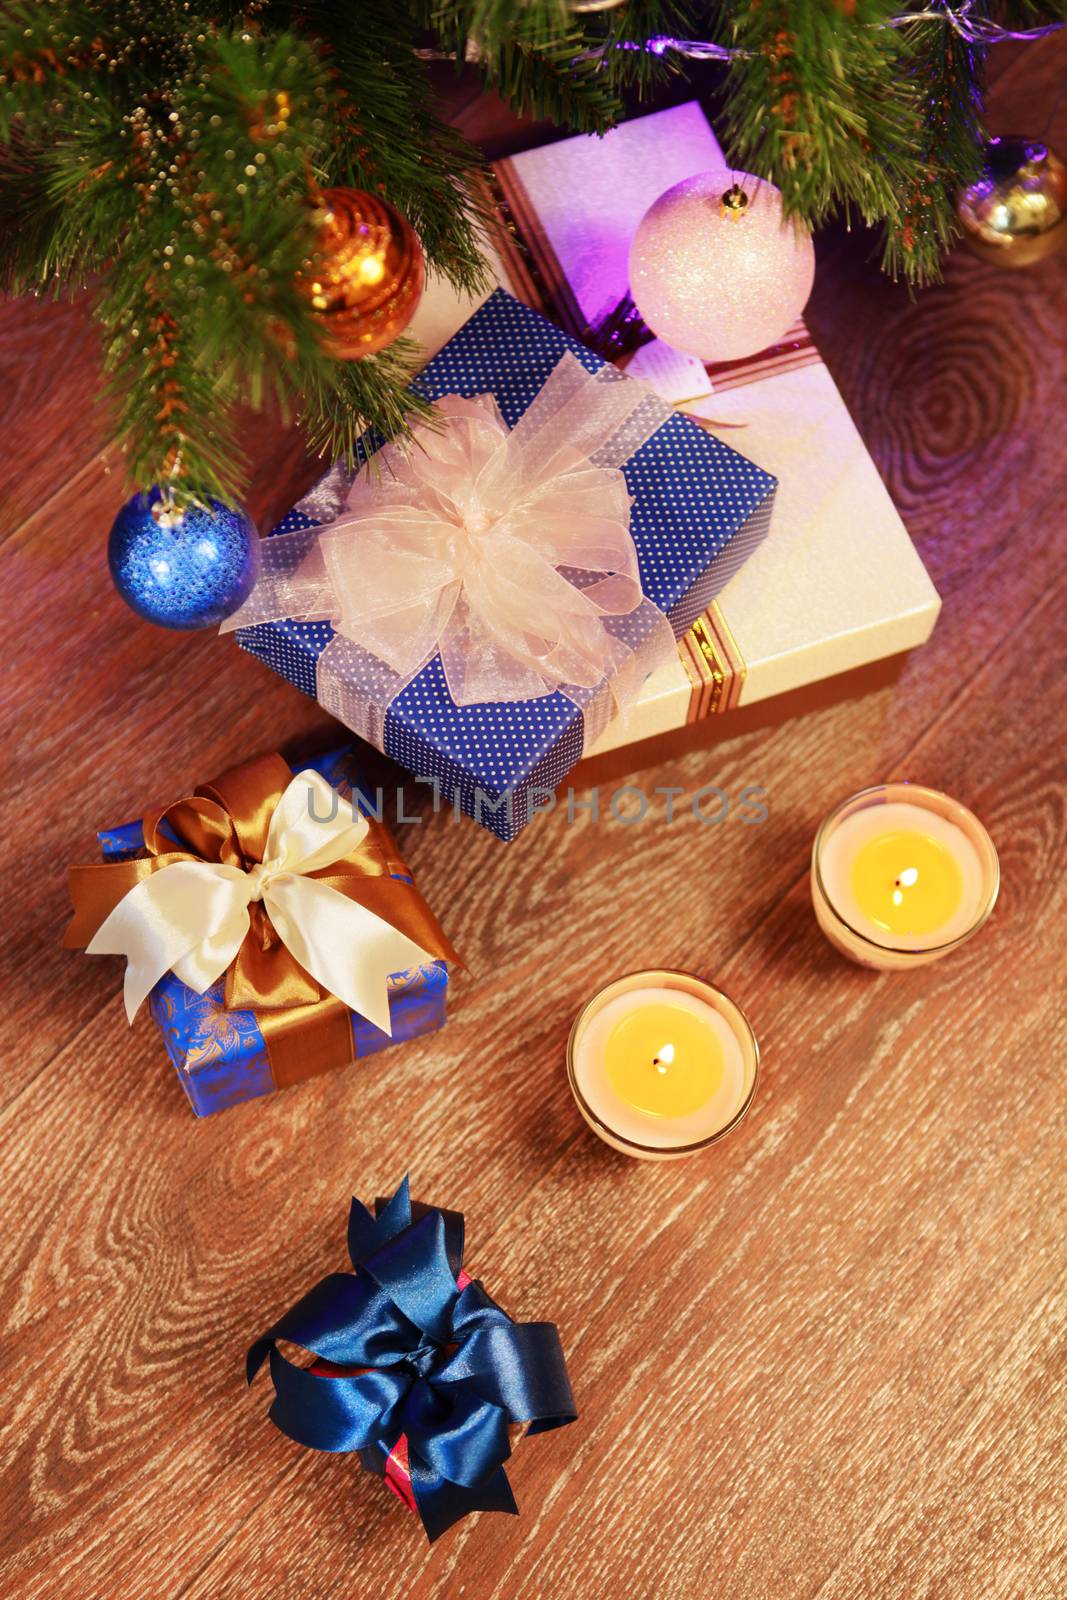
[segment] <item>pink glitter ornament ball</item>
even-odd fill
[[[782,215],[780,191],[770,183],[750,175],[711,171],[683,180],[658,198],[640,221],[629,254],[630,293],[644,321],[657,336],[675,348],[711,363],[750,356],[780,340],[799,316],[810,294],[814,273],[814,253],[810,232]]]

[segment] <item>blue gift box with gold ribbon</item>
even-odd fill
[[[460,703],[451,695],[441,654],[437,653],[392,697],[370,737],[386,754],[503,840],[513,839],[581,757],[592,732],[588,711],[559,689],[529,698]],[[768,530],[777,480],[682,415],[664,411],[662,420],[620,466],[631,502],[629,522],[643,597],[661,613],[675,639],[682,636],[749,556]],[[545,387],[562,357],[570,355],[586,374],[611,376],[601,358],[501,289],[496,291],[425,367],[414,385],[427,398],[492,396],[505,425],[513,430]],[[237,642],[310,696],[337,711],[324,686],[324,655],[336,636],[330,621],[287,616],[238,627]],[[292,534],[331,519],[314,492],[273,530],[274,535]]]
[[[198,1118],[267,1094],[298,1080],[287,1069],[293,1053],[272,1052],[255,1010],[226,1007],[222,977],[201,995],[168,970],[151,990],[147,1003],[183,1089]],[[387,978],[390,1034],[353,1010],[346,1013],[350,1044],[345,1040],[334,1060],[320,1054],[316,1066],[300,1076],[363,1058],[441,1027],[445,1021],[448,974],[445,960],[429,960]],[[358,764],[350,746],[308,760],[304,766],[321,775],[347,806],[375,815],[376,798],[360,787]],[[128,861],[141,853],[145,838],[140,820],[98,833],[104,862]],[[410,884],[410,876],[394,871],[391,876]],[[310,1063],[311,1052],[298,1053]]]

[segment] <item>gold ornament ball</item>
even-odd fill
[[[1010,268],[1025,267],[1054,253],[1067,243],[1067,167],[1043,141],[1018,137],[1004,137],[990,140],[986,147],[986,169],[981,178],[958,195],[955,208],[969,248],[983,259]]]
[[[392,343],[409,323],[420,300],[426,278],[421,245],[411,225],[385,200],[353,188],[333,187],[316,196],[317,248],[300,275],[300,284],[324,326],[328,351],[339,359],[351,360],[374,354]]]

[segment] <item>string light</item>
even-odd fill
[[[903,29],[916,23],[933,22],[948,26],[966,43],[983,47],[1003,42],[1028,42],[1043,38],[1067,26],[1067,22],[1059,20],[1024,29],[1008,28],[982,15],[977,8],[977,0],[962,0],[958,6],[941,5],[899,14],[871,26],[880,29]],[[584,58],[601,55],[610,48],[663,56],[670,53],[691,59],[727,63],[733,60],[751,58],[754,52],[709,41],[679,38],[667,35],[656,35],[643,42],[619,40],[584,53]],[[414,54],[418,59],[430,61],[457,61],[457,53],[430,48],[416,48]],[[477,63],[482,57],[476,40],[468,38],[463,59],[469,63]]]
[[[964,0],[956,7],[945,5],[900,14],[872,27],[902,29],[921,22],[937,22],[950,27],[961,39],[970,44],[984,46],[1008,41],[1025,42],[1043,38],[1067,26],[1064,21],[1054,21],[1025,29],[1012,29],[992,21],[977,10],[975,0]],[[642,51],[658,56],[674,53],[691,59],[725,62],[750,57],[753,52],[708,41],[684,39],[664,35],[651,37],[643,44],[626,41],[618,42],[617,48]]]

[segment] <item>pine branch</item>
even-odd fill
[[[443,37],[459,18],[470,36],[478,39],[488,48],[494,48],[513,36],[517,23],[521,25],[524,35],[532,41],[549,42],[559,35],[560,30],[573,25],[574,15],[566,0],[525,0],[520,9],[513,0],[469,0],[458,5],[452,0],[429,0],[429,4],[422,7],[426,26],[431,26]],[[516,17],[521,8],[521,18]]]
[[[473,60],[487,86],[498,92],[516,114],[543,116],[579,131],[604,133],[621,116],[622,108],[611,69],[606,65],[601,36],[587,31],[562,0],[534,0],[520,8],[492,0],[417,0],[413,7],[421,22],[434,30],[444,49],[454,54],[458,61]]]
[[[956,192],[977,179],[982,168],[984,60],[982,51],[937,22],[918,22],[902,32],[911,72],[919,87],[924,116],[920,155],[914,177],[902,194],[899,214],[888,219],[883,265],[894,277],[903,274],[910,283],[921,284],[940,278],[942,256],[960,232],[953,202]]]
[[[314,248],[315,232],[308,184],[325,173],[323,104],[326,98],[325,72],[313,47],[289,34],[260,38],[240,32],[207,37],[197,70],[175,92],[176,135],[186,134],[187,162],[178,162],[170,199],[178,213],[164,252],[189,299],[199,307],[202,359],[207,364],[227,365],[238,351],[245,398],[258,406],[267,387],[284,403],[293,363],[325,373],[336,365],[322,350],[321,328],[297,279]]]
[[[137,486],[161,485],[181,496],[202,502],[209,498],[232,499],[243,480],[243,460],[231,421],[237,390],[231,377],[203,365],[197,342],[198,329],[174,284],[156,272],[141,285],[136,312],[126,300],[121,282],[110,283],[98,313],[105,329],[105,361],[122,436],[128,476]]]
[[[407,386],[420,363],[421,349],[413,340],[399,339],[379,354],[353,362],[338,363],[326,382],[313,371],[303,376],[299,421],[306,431],[309,447],[331,461],[340,461],[350,468],[365,458],[359,442],[370,432],[379,440],[402,439],[410,427],[433,416],[432,404]]]
[[[307,193],[308,167],[320,135],[321,74],[316,53],[287,34],[263,40],[243,33],[204,36],[186,78],[174,82],[153,114],[140,105],[128,117],[124,172],[111,165],[97,182],[137,193],[137,211],[106,274],[97,312],[105,331],[108,366],[132,469],[143,483],[165,481],[198,497],[235,498],[245,476],[227,417],[238,397],[259,405],[267,391],[291,407],[294,368],[322,386],[337,366],[322,349],[321,329],[297,282],[298,270],[314,246],[313,216]]]
[[[68,114],[82,89],[85,77],[102,77],[108,70],[107,44],[97,36],[95,11],[91,5],[64,4],[53,9],[27,0],[12,0],[0,15],[0,141],[10,142],[15,125],[25,128],[43,120]]]
[[[918,86],[904,69],[904,44],[899,33],[886,25],[892,13],[891,0],[857,0],[847,8],[821,0],[766,0],[759,6],[734,13],[730,43],[747,54],[731,63],[726,110],[726,140],[733,161],[773,180],[782,191],[784,211],[814,225],[839,205],[856,208],[869,222],[898,216],[903,191],[914,177],[920,154],[921,106]]]
[[[590,33],[599,37],[605,68],[617,90],[635,90],[641,99],[661,85],[684,72],[686,64],[681,57],[664,47],[663,40],[699,37],[706,24],[696,0],[627,0],[624,5],[603,13],[591,13],[583,19]]]
[[[0,289],[94,287],[112,389],[136,487],[176,482],[184,495],[232,499],[244,481],[231,416],[236,401],[272,396],[307,424],[314,447],[351,461],[366,427],[393,438],[428,408],[409,386],[415,353],[406,341],[355,363],[331,359],[300,279],[314,253],[313,186],[342,184],[386,196],[417,229],[430,267],[467,292],[485,281],[480,242],[486,223],[479,154],[433,112],[422,48],[468,61],[520,112],[551,117],[577,130],[602,132],[620,116],[622,91],[644,92],[682,62],[654,42],[662,36],[712,38],[741,52],[729,67],[724,141],[732,159],[778,183],[788,212],[815,224],[835,208],[887,226],[886,266],[920,282],[932,276],[954,231],[953,191],[974,176],[980,152],[981,52],[940,16],[889,27],[901,7],[926,10],[930,0],[630,0],[607,12],[574,13],[568,0],[413,0],[358,6],[344,0],[7,0],[0,13]],[[1067,19],[1067,0],[973,1],[965,17],[980,30],[993,20],[1022,28]]]
[[[496,89],[519,116],[541,115],[578,131],[604,133],[618,120],[623,108],[597,56],[583,53],[584,37],[578,32],[565,35],[556,43],[537,46],[517,37],[478,57],[485,85]]]
[[[6,147],[0,147],[0,292],[15,294],[40,291],[52,275],[56,235],[62,221],[62,210],[49,193],[48,176],[38,153],[15,140]]]
[[[384,193],[417,230],[430,268],[444,274],[461,292],[474,292],[486,284],[479,240],[488,220],[478,178],[483,166],[480,153],[434,115],[424,63],[415,56],[416,23],[394,8],[372,6],[361,11],[359,28],[352,26],[351,8],[324,0],[306,0],[300,5],[275,5],[274,13],[300,22],[324,47],[325,96],[324,181]]]

